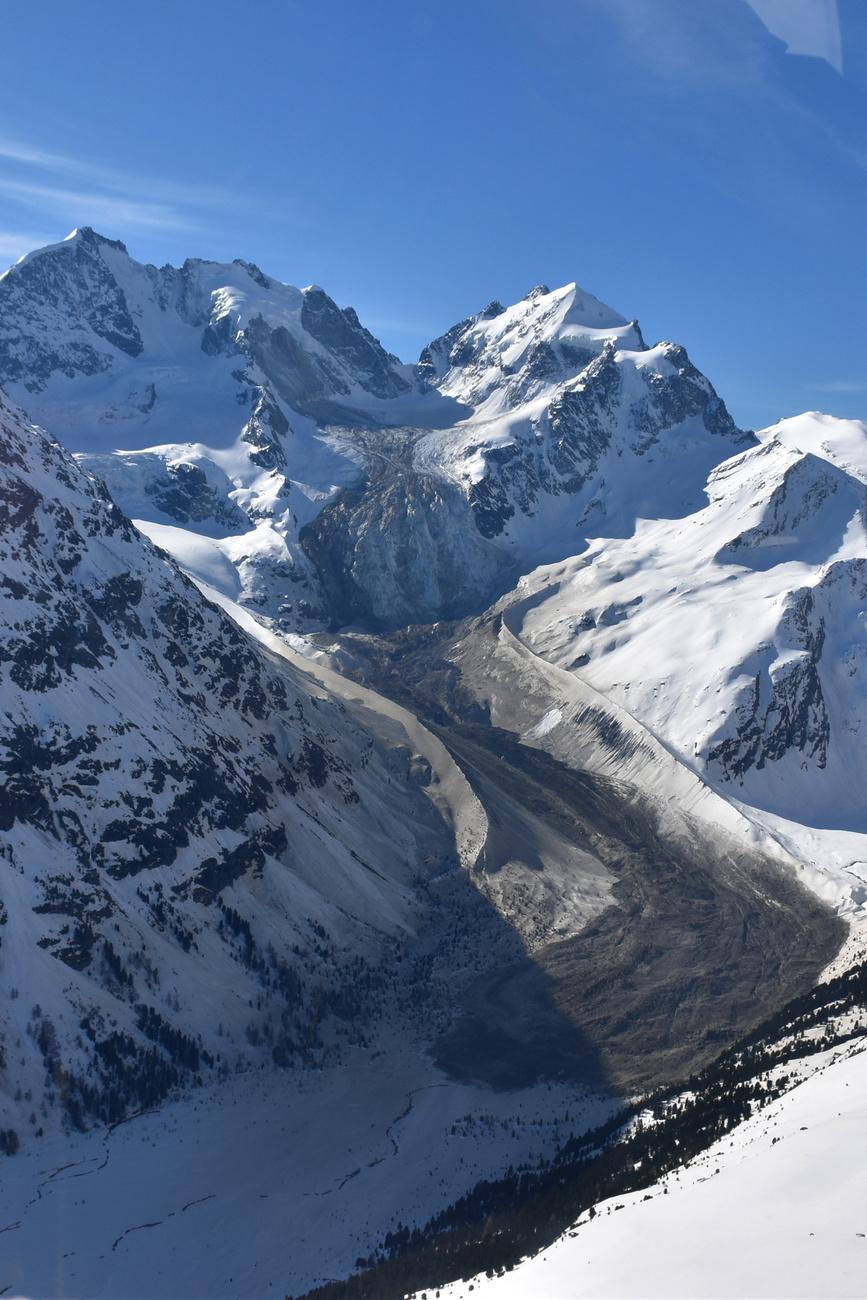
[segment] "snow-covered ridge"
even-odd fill
[[[574,1300],[589,1295],[605,1300],[714,1300],[734,1296],[778,1298],[859,1297],[863,1294],[864,1206],[867,1188],[864,1166],[858,1155],[867,1137],[867,1039],[862,1035],[851,1043],[788,1065],[788,1090],[704,1152],[651,1187],[608,1197],[541,1253],[527,1257],[508,1272],[480,1274],[438,1288],[444,1300]]]
[[[192,347],[206,354],[241,353],[238,343],[254,331],[263,348],[274,347],[305,371],[297,392],[307,401],[363,393],[375,397],[395,396],[411,387],[396,359],[387,354],[361,325],[352,309],[341,312],[317,285],[301,290],[268,277],[252,263],[237,259],[228,265],[190,258],[180,267],[143,265],[129,256],[125,245],[86,228],[75,231],[64,241],[27,255],[0,278],[0,299],[7,324],[0,334],[3,381],[33,394],[44,393],[48,404],[61,379],[131,369],[122,357],[133,360],[143,354],[192,364]],[[21,312],[27,316],[27,341],[18,336],[23,322],[14,318]],[[154,407],[163,395],[156,390],[152,398]],[[270,336],[277,330],[283,333],[276,343]]]
[[[339,309],[321,288],[285,286],[242,259],[225,265],[188,258],[181,268],[144,266],[121,245],[85,229],[22,260],[0,280],[0,384],[109,482],[112,493],[129,516],[164,530],[160,538],[198,577],[211,582],[224,571],[223,594],[289,631],[306,631],[361,614],[376,621],[418,621],[454,612],[456,591],[468,593],[462,608],[476,610],[501,591],[511,571],[575,553],[594,530],[631,530],[637,515],[693,509],[708,469],[740,444],[741,437],[709,383],[675,344],[647,348],[637,326],[573,283],[552,291],[541,286],[510,307],[493,304],[426,347],[417,367],[401,365],[365,330],[352,308]],[[379,499],[387,480],[394,488],[389,530],[378,530]],[[350,589],[336,592],[328,576],[335,566],[352,571]],[[372,487],[359,503],[347,492]]]
[[[643,519],[629,538],[597,538],[580,558],[535,572],[527,582],[536,599],[523,624],[523,634],[538,652],[578,674],[631,711],[724,793],[753,807],[797,853],[798,825],[826,833],[824,863],[836,861],[839,896],[858,911],[867,897],[857,838],[867,832],[863,735],[867,726],[867,485],[867,425],[810,414],[787,420],[759,434],[759,445],[723,463],[709,476],[705,507],[683,518]],[[823,853],[805,830],[804,851],[820,859]],[[852,837],[832,845],[832,835]]]

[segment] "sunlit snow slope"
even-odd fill
[[[864,834],[867,830],[865,737],[867,733],[867,425],[808,413],[762,431],[759,445],[723,463],[708,477],[706,506],[687,517],[640,520],[632,537],[596,539],[580,557],[533,572],[523,585],[526,612],[520,634],[537,652],[577,674],[630,711],[725,794],[755,808],[796,851],[838,868],[839,888],[854,908],[867,901]]]
[[[867,1168],[861,1158],[867,1138],[867,1051],[862,1050],[817,1070],[806,1081],[752,1118],[686,1168],[646,1191],[624,1195],[596,1207],[597,1213],[544,1251],[497,1278],[481,1276],[440,1289],[443,1300],[577,1300],[589,1296],[603,1300],[729,1300],[733,1297],[795,1298],[863,1297],[867,1258]]]

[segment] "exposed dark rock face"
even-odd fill
[[[408,390],[411,385],[397,371],[398,359],[384,350],[376,338],[362,326],[353,308],[340,309],[324,291],[314,286],[304,291],[304,300],[301,313],[301,323],[305,330],[325,348],[344,362],[348,368],[358,375],[368,391],[381,398],[393,397]]]
[[[119,484],[133,508],[135,518],[151,509],[176,524],[209,534],[244,532],[251,527],[251,520],[230,496],[231,484],[227,477],[208,463],[165,458],[154,453],[134,454],[117,453],[108,455],[86,454],[80,456],[79,461],[90,473],[106,482],[110,489]]]
[[[459,322],[423,349],[419,357],[418,368],[421,377],[427,382],[433,383],[452,366],[468,366],[477,356],[479,348],[470,341],[467,336],[471,328],[477,321],[494,319],[506,310],[496,299],[476,315]]]
[[[156,481],[149,487],[148,492],[158,510],[181,524],[196,523],[211,520],[235,529],[247,522],[242,512],[230,502],[221,497],[209,483],[205,474],[200,467],[193,464],[167,464],[165,472],[167,482]]]
[[[241,436],[251,447],[250,459],[257,465],[268,470],[286,470],[285,439],[290,432],[289,421],[266,389],[260,387],[254,408]]]
[[[708,433],[723,438],[733,437],[744,443],[749,440],[743,437],[738,438],[739,432],[727,409],[705,376],[692,364],[685,349],[681,345],[669,343],[663,346],[664,369],[660,370],[649,368],[642,370],[641,374],[648,390],[647,396],[639,402],[633,417],[638,428],[650,435],[659,435],[660,431],[694,418],[700,419]]]
[[[867,599],[867,565],[860,559],[833,563],[817,586],[797,589],[786,596],[774,641],[757,652],[755,677],[744,689],[732,716],[726,720],[722,737],[708,747],[707,759],[712,771],[726,780],[740,780],[752,769],[761,770],[795,752],[804,762],[821,769],[826,766],[833,741],[831,714],[825,692],[834,674],[846,666],[826,663],[827,619],[832,617],[841,600],[863,602]]]
[[[36,256],[7,275],[0,285],[0,298],[4,323],[0,328],[0,372],[4,381],[21,382],[30,392],[38,392],[52,373],[59,371],[69,377],[81,372],[90,376],[111,367],[111,351],[99,351],[90,340],[90,334],[133,358],[141,352],[144,345],[122,289],[112,275],[102,255],[103,249],[126,255],[126,247],[118,241],[106,240],[87,227],[50,257]],[[59,316],[66,324],[62,341],[57,338],[56,321]]]
[[[490,539],[501,534],[516,512],[532,515],[545,496],[579,496],[592,482],[608,452],[614,449],[640,457],[688,421],[699,421],[707,433],[729,442],[729,451],[738,448],[749,436],[740,434],[724,405],[706,379],[690,363],[683,348],[669,344],[664,351],[665,367],[640,369],[641,389],[627,383],[627,375],[610,344],[598,357],[591,357],[578,379],[560,388],[542,415],[523,430],[517,430],[510,445],[483,449],[487,472],[469,487],[469,495],[479,531]],[[625,447],[621,430],[629,430]]]

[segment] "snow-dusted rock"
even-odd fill
[[[212,1071],[265,1062],[282,1066],[316,1060],[339,1040],[338,1026],[350,1015],[355,1038],[368,1022],[371,976],[386,940],[410,927],[416,908],[415,884],[451,843],[411,768],[411,750],[378,744],[340,703],[291,665],[256,645],[136,530],[107,494],[56,442],[4,401],[0,407],[0,832],[0,968],[7,993],[0,1011],[0,1107],[10,1126],[30,1133],[62,1111],[78,1125],[94,1118],[112,1120]]]

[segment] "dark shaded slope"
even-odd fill
[[[719,1051],[791,997],[807,990],[843,941],[846,926],[785,867],[753,845],[685,812],[672,815],[671,801],[582,765],[580,754],[614,753],[628,765],[642,742],[600,704],[570,713],[560,747],[529,743],[517,733],[491,724],[489,698],[516,699],[538,690],[527,715],[541,716],[550,705],[547,682],[533,678],[533,659],[519,661],[501,637],[499,619],[487,619],[449,626],[409,629],[390,638],[352,637],[356,671],[411,707],[435,730],[466,774],[487,812],[490,835],[475,870],[481,891],[509,860],[520,859],[529,875],[541,869],[532,846],[533,827],[542,824],[594,858],[614,878],[614,902],[571,938],[542,945],[505,962],[493,960],[459,999],[457,1019],[437,1043],[436,1058],[451,1074],[504,1087],[547,1076],[569,1077],[625,1091],[676,1081],[713,1059]],[[500,902],[518,934],[530,935],[532,923],[517,896],[512,909]],[[658,761],[647,742],[647,771]]]
[[[720,854],[711,842],[685,845],[661,834],[652,806],[638,797],[628,800],[619,786],[579,771],[495,728],[453,727],[439,731],[489,811],[493,823],[482,869],[495,872],[500,857],[512,851],[510,818],[523,806],[570,831],[576,842],[588,847],[614,872],[616,902],[575,937],[538,949],[530,960],[494,971],[472,987],[455,1027],[438,1043],[438,1060],[451,1074],[515,1086],[525,1075],[562,1074],[596,1083],[595,1072],[557,1036],[557,1023],[571,1024],[596,1050],[610,1082],[619,1090],[660,1086],[705,1065],[728,1042],[794,995],[810,988],[821,968],[835,953],[846,930],[842,922],[778,866],[759,855]]]

